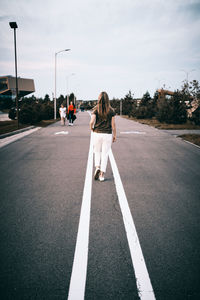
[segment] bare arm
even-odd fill
[[[90,128],[93,132],[93,128],[96,120],[96,115],[93,114],[91,117],[90,124]]]
[[[116,130],[115,117],[112,117],[112,124],[111,122],[112,128],[113,138],[113,142],[117,141],[116,140]]]

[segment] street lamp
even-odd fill
[[[17,120],[17,127],[19,130],[19,114],[18,97],[18,86],[17,69],[17,58],[16,41],[16,30],[18,27],[16,22],[9,22],[10,27],[13,29],[14,29],[14,41],[15,57],[15,70],[16,86],[16,102],[17,114],[16,112]]]
[[[57,58],[57,54],[62,52],[69,51],[71,50],[69,49],[66,49],[59,51],[55,53],[55,88],[54,103],[54,119],[56,119],[56,68]]]

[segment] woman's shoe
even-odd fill
[[[94,176],[94,180],[98,180],[100,173],[100,169],[97,168],[95,171]]]
[[[105,180],[103,176],[99,176],[99,181],[102,182]]]

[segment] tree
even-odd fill
[[[140,103],[140,106],[145,106],[149,105],[149,104],[151,101],[151,97],[148,91],[143,95],[143,96]]]
[[[113,109],[115,110],[116,114],[120,114],[120,100],[118,99],[112,98],[114,99],[110,100],[110,103]]]
[[[200,86],[198,81],[196,80],[192,80],[194,81],[190,82],[190,84],[189,88],[190,92],[194,98],[200,99]]]
[[[184,95],[179,91],[176,91],[172,97],[168,99],[169,98],[163,98],[158,101],[157,110],[157,119],[161,122],[180,124],[185,123],[187,119],[187,113]]]
[[[148,91],[143,95],[143,96],[141,100],[140,104],[137,110],[136,111],[136,117],[142,119],[148,118],[152,118],[154,115],[154,111],[153,102],[151,97]]]
[[[75,97],[74,93],[71,93],[69,97],[69,104],[72,100],[73,104],[74,102]]]
[[[50,98],[48,94],[46,94],[44,98],[44,103],[46,103],[50,102]]]
[[[127,93],[124,98],[125,99],[121,99],[122,103],[122,114],[124,115],[128,115],[130,117],[132,115],[133,111],[133,106],[135,103],[134,98],[133,100],[134,93],[133,95],[129,89],[128,95]]]

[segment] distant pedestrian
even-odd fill
[[[95,159],[95,168],[94,178],[95,180],[99,179],[100,181],[104,181],[104,175],[106,171],[107,164],[109,151],[111,148],[112,142],[116,142],[116,133],[115,116],[115,112],[110,105],[109,97],[106,92],[102,92],[98,98],[98,102],[97,106],[93,110],[91,119],[90,124],[90,128],[93,132],[93,140]]]
[[[76,117],[75,118],[76,109],[72,101],[71,101],[69,106],[68,109],[69,122],[69,126],[73,126],[73,123]]]
[[[66,113],[66,106],[65,108],[63,104],[61,104],[61,106],[59,110],[61,121],[61,125],[65,125]]]

